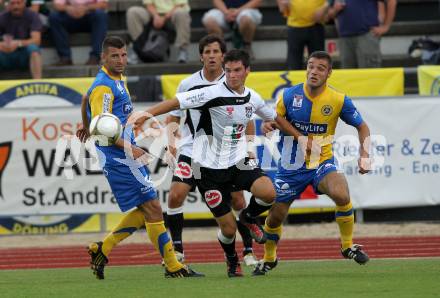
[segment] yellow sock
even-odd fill
[[[173,272],[183,268],[183,265],[177,261],[173,247],[172,243],[164,225],[164,221],[160,221],[152,223],[146,222],[146,229],[150,239],[156,249],[161,255],[164,261],[165,265],[169,271]]]
[[[103,241],[102,252],[103,250],[104,255],[108,256],[113,248],[117,244],[129,236],[138,229],[145,225],[145,219],[143,213],[139,209],[135,209],[127,214],[122,218],[120,222],[106,237]]]
[[[271,228],[265,223],[264,229],[267,234],[267,240],[264,245],[264,258],[263,256],[264,261],[270,262],[274,262],[276,260],[277,256],[276,252],[277,248],[277,244],[280,238],[281,238],[282,230],[282,226],[280,225],[281,226],[275,228]]]
[[[340,232],[341,244],[343,250],[352,246],[353,241],[354,215],[351,202],[344,206],[336,206],[336,210],[335,214],[337,223],[339,227]]]

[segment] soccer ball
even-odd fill
[[[89,127],[90,134],[95,141],[97,145],[102,146],[110,146],[114,144],[121,136],[123,129],[119,118],[114,115],[110,113],[102,113],[102,114],[95,116],[92,120]]]

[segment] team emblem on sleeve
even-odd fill
[[[332,106],[328,105],[324,105],[321,110],[321,112],[324,116],[328,116],[332,114],[333,110]]]
[[[192,171],[191,167],[188,163],[184,162],[179,162],[175,170],[174,175],[182,179],[188,179],[192,177]]]
[[[246,108],[245,106],[245,114],[247,118],[251,118],[253,113],[253,110],[251,106],[247,106]]]
[[[208,190],[207,192],[206,190],[204,197],[207,204],[210,209],[217,207],[222,201],[222,195],[220,191],[216,190]]]

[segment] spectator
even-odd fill
[[[92,50],[86,65],[95,65],[99,64],[102,43],[107,33],[108,19],[106,10],[108,6],[107,0],[54,0],[54,11],[50,12],[49,20],[52,36],[54,42],[60,59],[55,65],[61,66],[64,65],[72,65],[72,60],[71,51],[69,43],[69,33],[80,32],[91,32],[92,38]]]
[[[258,9],[262,0],[213,0],[214,8],[205,13],[202,19],[202,22],[210,34],[214,34],[223,35],[223,31],[230,29],[234,26],[238,26],[238,29],[243,39],[243,49],[249,53],[252,60],[254,56],[251,45],[254,38],[256,28],[262,21],[262,15]]]
[[[0,35],[3,35],[3,40],[0,44],[0,69],[4,70],[23,69],[30,68],[31,74],[33,79],[41,79],[42,75],[42,61],[39,46],[41,42],[41,36],[42,24],[37,14],[29,9],[25,5],[25,0],[10,0],[6,10],[0,14]]]
[[[287,45],[287,65],[289,70],[298,70],[303,69],[304,59],[304,49],[306,46],[309,54],[316,51],[323,51],[325,48],[325,35],[324,26],[315,20],[315,14],[317,10],[325,5],[326,0],[277,0],[278,6],[280,11],[287,19],[288,32]]]
[[[335,17],[339,36],[338,42],[342,68],[373,68],[381,67],[382,60],[380,48],[380,37],[388,31],[394,18],[397,4],[397,0],[331,0],[328,4],[318,11],[316,15],[317,19],[326,21]],[[383,19],[383,23],[381,23],[379,11],[382,4],[379,2],[385,2],[385,9]]]
[[[38,13],[43,26],[43,30],[48,28],[48,20],[49,10],[45,4],[45,0],[27,0],[26,2],[26,6],[36,13]]]
[[[143,0],[144,7],[135,6],[131,7],[127,10],[127,27],[132,41],[135,41],[142,33],[145,25],[151,22],[153,27],[157,29],[162,29],[169,20],[173,23],[176,30],[176,35],[175,46],[178,50],[177,59],[178,63],[186,63],[188,59],[188,48],[190,41],[190,28],[191,18],[189,13],[190,9],[188,2],[188,0],[171,0],[167,1],[159,0]],[[129,50],[129,63],[135,63],[137,59],[136,53],[135,55],[131,47]]]
[[[4,0],[0,0],[0,12],[4,10],[5,6],[5,1]]]

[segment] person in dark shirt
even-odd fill
[[[4,70],[25,69],[30,68],[31,74],[33,79],[40,79],[42,76],[42,62],[40,50],[42,24],[37,14],[26,7],[26,0],[10,0],[6,11],[0,13],[0,35],[2,35],[2,40],[0,43],[0,69]]]
[[[317,13],[317,17],[324,21],[335,18],[339,37],[338,43],[340,52],[342,68],[376,68],[381,67],[381,63],[380,38],[389,30],[395,15],[397,0],[330,0],[327,6]],[[382,15],[378,12],[382,9]]]

